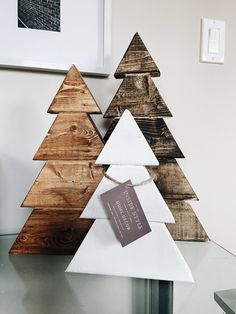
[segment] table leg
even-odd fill
[[[171,281],[166,281],[150,280],[150,314],[173,314],[173,282]]]

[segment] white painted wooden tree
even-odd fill
[[[112,275],[172,281],[187,281],[192,282],[193,278],[189,268],[168,231],[164,223],[174,223],[174,219],[169,209],[156,186],[152,180],[147,183],[134,187],[152,231],[139,239],[124,247],[123,248],[116,237],[102,203],[100,195],[118,185],[105,176],[104,176],[83,212],[80,218],[92,218],[96,219],[88,233],[68,267],[66,272]],[[149,179],[150,176],[145,166],[158,166],[158,162],[137,124],[129,111],[125,110],[112,134],[97,159],[96,164],[110,165],[106,173],[111,178],[113,178],[120,182],[125,182],[130,179],[134,185]]]

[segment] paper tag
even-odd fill
[[[130,184],[132,184],[130,180],[100,195],[105,207],[105,209],[111,222],[114,231],[118,239],[123,247],[143,236],[151,231],[150,227],[147,220],[136,193],[134,189]]]

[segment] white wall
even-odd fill
[[[174,116],[165,120],[186,158],[179,163],[200,199],[199,203],[194,201],[193,206],[199,218],[212,239],[236,255],[235,229],[236,213],[235,187],[236,165],[236,142],[234,136],[236,132],[235,84],[236,62],[234,58],[236,54],[236,21],[235,17],[236,5],[235,0],[178,0],[174,1],[162,0],[113,0],[112,19],[112,74],[116,68],[134,33],[139,32],[154,59],[162,72],[161,78],[154,79],[158,88]],[[45,135],[55,116],[47,114],[47,109],[65,75],[39,73],[9,70],[0,70],[0,215],[0,233],[11,233],[18,232],[31,210],[19,208],[22,201],[42,166],[42,162],[31,160]],[[226,47],[225,64],[219,65],[199,63],[200,17],[222,19],[226,21]],[[108,79],[87,78],[86,81],[104,113],[121,82],[112,76]],[[97,116],[94,120],[103,134],[106,125],[102,117]]]

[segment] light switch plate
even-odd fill
[[[200,60],[201,62],[218,63],[224,63],[225,43],[225,21],[204,18],[202,19],[201,32],[201,51]]]

